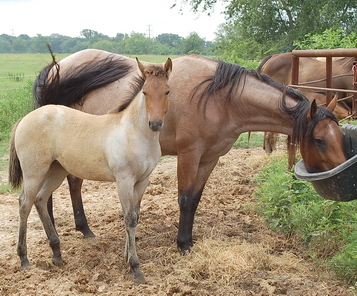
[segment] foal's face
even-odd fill
[[[146,80],[142,91],[145,96],[146,100],[146,108],[149,119],[149,126],[152,131],[159,131],[163,128],[164,122],[164,116],[167,112],[168,108],[168,97],[170,90],[167,81],[167,77],[163,76],[158,77],[158,76],[149,75]]]
[[[313,140],[308,143],[304,143],[301,148],[301,153],[304,159],[306,168],[309,173],[314,173],[331,170],[332,169],[346,161],[346,158],[343,152],[343,146],[342,142],[343,134],[341,130],[335,122],[330,119],[324,119],[319,122],[315,128],[313,132]]]
[[[145,82],[143,86],[142,92],[145,97],[146,101],[146,109],[149,119],[149,126],[152,131],[159,131],[163,128],[164,120],[164,116],[167,112],[168,106],[168,97],[170,90],[167,82],[170,74],[172,70],[172,62],[169,57],[166,62],[163,66],[163,68],[156,68],[159,66],[149,66],[145,67],[136,57],[137,64],[139,69],[145,78]]]

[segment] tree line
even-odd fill
[[[219,27],[215,44],[218,50],[222,50],[225,60],[235,59],[237,55],[242,59],[254,59],[277,53],[288,52],[298,48],[306,38],[310,40],[312,35],[322,35],[325,31],[338,32],[346,41],[349,37],[352,42],[347,42],[350,47],[357,47],[356,41],[357,23],[357,1],[344,0],[233,0],[175,0],[175,5],[189,4],[194,12],[200,11],[209,14],[218,2],[223,3],[225,10],[226,22]],[[329,38],[334,38],[333,34],[327,34]]]
[[[357,47],[357,1],[345,0],[251,0],[170,0],[175,2],[174,6],[179,3],[191,6],[193,11],[200,11],[210,14],[217,2],[222,2],[225,6],[226,21],[218,27],[215,42],[207,41],[194,32],[185,38],[175,34],[163,34],[151,39],[140,33],[123,34],[119,33],[114,37],[109,37],[98,32],[88,29],[81,31],[80,37],[76,38],[55,34],[48,36],[38,35],[32,38],[26,35],[21,35],[17,37],[6,35],[0,35],[0,53],[47,53],[46,42],[50,44],[55,53],[71,53],[88,48],[95,48],[123,54],[148,54],[177,55],[189,53],[195,53],[205,55],[213,54],[227,61],[239,63],[249,60],[258,60],[270,54],[288,52],[294,49],[343,48]]]
[[[111,37],[90,29],[85,29],[80,32],[80,37],[75,38],[58,34],[52,34],[49,36],[43,36],[39,34],[34,37],[22,34],[17,37],[5,34],[0,35],[0,53],[49,53],[45,43],[50,44],[53,51],[57,53],[72,53],[89,48],[101,49],[107,51],[125,54],[135,54],[139,55],[146,54],[159,54],[166,55],[170,54],[177,55],[190,53],[194,53],[208,55],[213,53],[214,46],[213,42],[204,40],[195,32],[190,33],[185,39],[177,34],[161,34],[154,38],[145,37],[145,34],[133,32],[129,34],[118,33],[115,37]]]

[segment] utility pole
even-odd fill
[[[151,35],[151,25],[148,25],[148,36],[150,39]]]

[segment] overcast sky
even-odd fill
[[[219,24],[224,23],[223,8],[221,4],[216,5],[214,13],[210,16],[205,13],[191,13],[191,6],[186,4],[182,8],[182,13],[179,7],[169,8],[176,2],[172,0],[56,0],[0,0],[0,35],[5,34],[17,36],[21,34],[26,34],[33,37],[39,34],[46,36],[56,33],[72,37],[79,37],[82,29],[90,29],[114,38],[117,33],[143,33],[147,36],[155,37],[163,33],[171,33],[186,37],[192,32],[197,32],[199,36],[213,42]],[[182,1],[177,0],[178,7]]]

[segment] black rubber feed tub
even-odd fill
[[[347,161],[335,168],[331,170],[319,173],[307,173],[303,160],[300,160],[295,167],[295,176],[300,180],[311,182],[317,193],[324,198],[337,201],[349,201],[357,199],[357,125],[345,124],[342,128],[344,135],[343,143]]]

